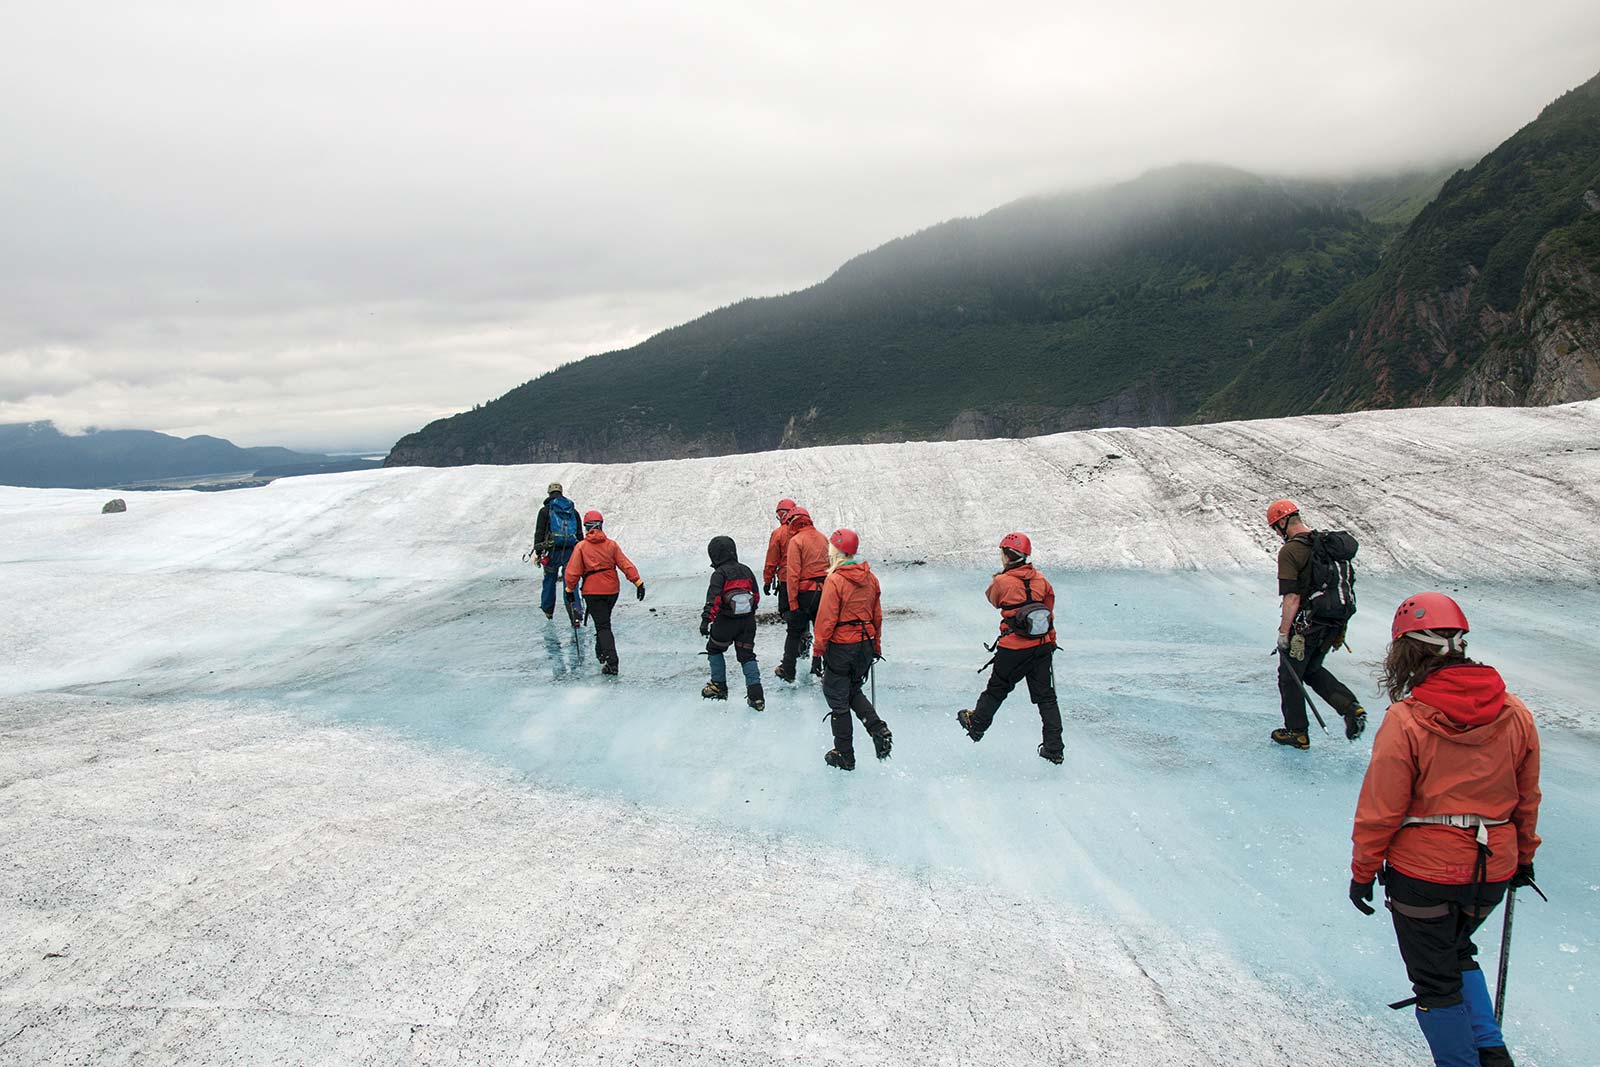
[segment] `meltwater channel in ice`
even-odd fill
[[[863,754],[853,775],[823,767],[828,738],[819,686],[805,679],[791,688],[770,677],[782,642],[779,626],[763,626],[757,649],[768,681],[765,713],[700,698],[706,667],[696,629],[705,572],[682,560],[650,568],[648,603],[624,599],[615,617],[623,675],[602,679],[589,636],[536,612],[536,584],[510,573],[460,584],[346,644],[259,650],[248,692],[316,715],[395,728],[410,736],[486,754],[552,786],[608,794],[738,831],[812,839],[911,869],[934,869],[1018,894],[1225,941],[1265,977],[1350,1004],[1363,1023],[1415,1032],[1410,1016],[1383,1007],[1410,992],[1384,917],[1363,918],[1346,901],[1350,821],[1371,741],[1345,742],[1335,715],[1330,736],[1315,732],[1311,752],[1291,752],[1266,741],[1278,719],[1271,650],[1277,603],[1269,576],[1133,572],[1057,573],[1060,634],[1057,676],[1066,728],[1067,764],[1057,769],[1034,756],[1039,721],[1022,688],[1011,697],[981,745],[968,741],[953,719],[978,693],[995,615],[981,596],[987,571],[898,565],[881,570],[888,619],[876,693],[895,734],[894,758],[880,765]],[[1553,900],[1520,907],[1508,1025],[1514,1044],[1550,1063],[1576,1061],[1600,1045],[1599,984],[1588,968],[1600,926],[1600,830],[1594,817],[1600,756],[1592,711],[1594,598],[1568,587],[1471,584],[1451,588],[1477,623],[1471,653],[1497,666],[1536,712],[1544,742],[1541,883]],[[1341,652],[1329,665],[1365,700],[1375,729],[1384,707],[1373,678],[1390,610],[1415,582],[1364,578],[1351,655]],[[1498,914],[1480,940],[1491,965],[1498,945]]]

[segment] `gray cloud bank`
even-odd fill
[[[978,212],[1024,194],[1121,178],[1162,163],[1201,159],[1279,173],[1341,173],[1476,156],[1531,119],[1543,104],[1600,69],[1600,4],[1355,3],[1333,8],[1261,3],[1175,5],[1138,0],[1118,5],[662,5],[174,3],[10,5],[0,49],[0,422],[52,417],[65,426],[132,426],[308,447],[380,447],[433,418],[471,406],[562,362],[626,344],[734,298],[807,285],[856,252],[947,217]]]

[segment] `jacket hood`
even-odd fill
[[[1039,576],[1037,571],[1030,562],[1023,562],[999,572],[999,574],[1011,575],[1021,579],[1030,580]]]
[[[792,515],[788,521],[788,525],[795,530],[810,527],[814,525],[809,516],[803,515]]]
[[[584,540],[588,542],[598,544],[603,543],[608,539],[602,527],[587,531],[584,535]]]
[[[870,574],[870,567],[866,561],[857,560],[852,562],[842,563],[831,572],[852,584],[859,585],[864,584]]]
[[[1412,690],[1411,699],[1422,706],[1420,719],[1437,733],[1459,738],[1465,731],[1486,736],[1496,731],[1477,729],[1495,723],[1501,719],[1507,704],[1506,689],[1502,678],[1494,668],[1474,663],[1439,669]]]
[[[711,539],[708,546],[708,554],[712,567],[719,567],[728,563],[737,562],[736,545],[732,538],[724,535],[720,535]]]

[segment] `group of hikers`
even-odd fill
[[[1416,1018],[1438,1067],[1503,1067],[1512,1063],[1472,936],[1511,890],[1534,885],[1539,789],[1539,738],[1529,709],[1507,690],[1499,672],[1466,657],[1467,618],[1455,600],[1440,592],[1424,592],[1405,599],[1395,611],[1380,681],[1391,703],[1376,734],[1355,813],[1349,899],[1364,914],[1373,914],[1374,883],[1383,883],[1400,953],[1414,989]],[[788,497],[778,502],[759,589],[729,536],[713,537],[708,547],[712,573],[700,619],[712,675],[701,695],[724,701],[728,696],[725,653],[732,648],[744,674],[748,706],[765,708],[755,648],[756,612],[763,594],[776,596],[785,626],[784,652],[774,675],[792,685],[809,633],[810,673],[821,678],[833,736],[824,763],[842,770],[855,769],[852,714],[861,720],[880,760],[890,757],[893,734],[863,690],[882,651],[882,594],[853,529],[822,535],[806,509]],[[1278,685],[1283,723],[1269,739],[1297,751],[1310,749],[1307,685],[1340,714],[1348,741],[1363,736],[1368,715],[1354,694],[1324,665],[1328,653],[1342,646],[1354,606],[1356,540],[1347,533],[1310,528],[1293,500],[1271,502],[1266,523],[1283,541],[1278,556]],[[1024,679],[1042,722],[1038,755],[1056,766],[1064,761],[1061,715],[1053,683],[1055,589],[1033,563],[1030,537],[1013,531],[998,542],[1000,568],[985,593],[1000,617],[990,679],[973,707],[956,713],[957,724],[974,741],[981,740],[1006,697]],[[557,584],[574,627],[592,620],[603,673],[616,675],[619,663],[610,621],[624,575],[645,596],[639,572],[606,533],[599,511],[578,512],[554,482],[538,517],[535,546],[545,570],[542,610],[553,619]]]

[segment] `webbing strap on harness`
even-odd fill
[[[1445,825],[1475,831],[1475,840],[1479,846],[1487,848],[1489,841],[1488,827],[1508,824],[1510,819],[1492,819],[1476,815],[1430,815],[1428,816],[1408,816],[1403,819],[1402,826],[1413,825]]]

